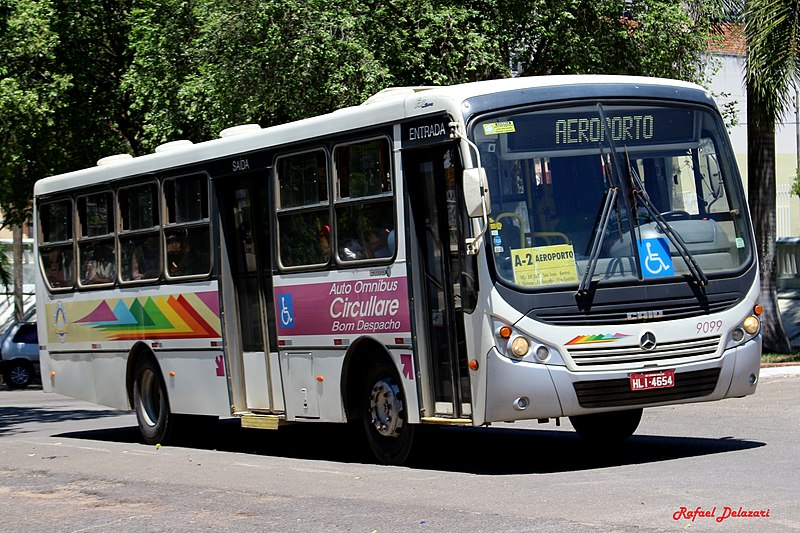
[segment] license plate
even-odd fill
[[[638,373],[630,374],[630,390],[635,391],[656,389],[667,388],[675,387],[675,377],[674,370],[665,370],[660,372]]]

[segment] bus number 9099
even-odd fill
[[[698,322],[696,325],[696,334],[720,332],[722,328],[723,322],[722,320],[717,320],[715,321],[710,321]]]

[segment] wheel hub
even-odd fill
[[[398,386],[385,380],[381,380],[374,385],[370,395],[370,413],[373,425],[378,433],[387,437],[397,437],[403,424],[401,414],[403,407],[403,403],[399,396],[400,391]]]
[[[8,377],[11,382],[16,385],[20,385],[26,383],[29,378],[29,373],[24,367],[18,366],[11,370]]]

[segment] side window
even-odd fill
[[[123,282],[145,281],[158,279],[161,271],[160,219],[158,205],[158,185],[154,182],[128,187],[120,188],[117,193],[120,221],[119,235],[120,251],[120,277]]]
[[[39,255],[42,271],[45,279],[51,289],[72,287],[75,283],[73,217],[73,204],[71,198],[53,202],[40,204],[38,211],[39,223]]]
[[[337,197],[335,201],[337,254],[340,261],[346,262],[360,260],[386,260],[394,256],[396,248],[394,204],[389,141],[383,138],[336,146],[334,153],[337,183]]]
[[[81,286],[109,285],[114,283],[116,276],[116,270],[114,228],[115,226],[113,194],[110,190],[77,197],[77,208],[79,224],[78,243],[78,253],[80,269],[78,279]]]
[[[206,174],[198,174],[163,180],[164,204],[166,208],[164,230],[166,257],[166,274],[170,278],[207,275],[211,268],[211,255],[208,192],[208,180]]]
[[[322,149],[280,157],[276,161],[278,196],[278,207],[277,212],[279,237],[279,255],[281,267],[289,267],[327,264],[330,259],[330,245],[331,241],[326,154]]]

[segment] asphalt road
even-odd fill
[[[419,455],[406,467],[374,466],[348,429],[339,426],[300,424],[272,431],[241,429],[234,420],[224,421],[210,433],[193,439],[178,448],[141,445],[133,416],[38,390],[10,391],[0,386],[0,531],[21,531],[296,531],[301,532],[580,531],[800,531],[800,446],[800,376],[763,376],[757,394],[746,398],[646,410],[637,435],[612,452],[584,446],[564,419],[561,427],[532,423],[428,432]],[[731,516],[741,508],[770,516]]]

